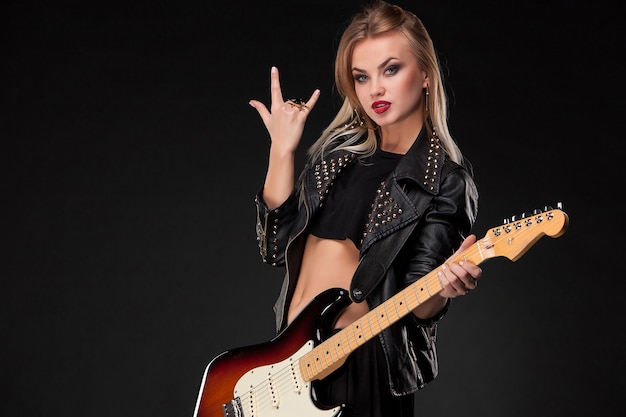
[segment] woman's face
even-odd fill
[[[422,123],[422,92],[428,83],[427,73],[420,68],[405,36],[399,32],[391,32],[375,38],[361,40],[354,48],[352,58],[352,72],[356,94],[362,106],[369,117],[381,127],[389,126],[412,118],[418,122]]]

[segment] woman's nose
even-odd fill
[[[384,94],[385,91],[383,86],[379,81],[373,80],[372,81],[370,87],[370,93],[371,97],[378,97]]]

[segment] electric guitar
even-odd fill
[[[312,382],[324,378],[340,367],[352,352],[443,289],[436,268],[351,324],[331,336],[332,327],[338,314],[351,303],[346,289],[330,289],[315,297],[289,326],[268,342],[223,352],[212,360],[205,370],[193,417],[311,417],[340,416],[343,405],[330,406],[322,405],[313,398]],[[487,259],[503,256],[515,262],[523,255],[543,236],[560,237],[567,229],[569,221],[567,214],[560,209],[547,208],[519,220],[510,221],[489,230],[483,238],[448,261],[455,262],[466,260],[478,265]]]

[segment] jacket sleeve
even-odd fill
[[[290,195],[280,206],[270,209],[267,205],[262,196],[262,190],[255,196],[256,212],[257,210],[256,231],[257,241],[263,262],[267,263],[273,266],[285,266],[285,250],[297,215],[298,207],[298,198],[295,192]]]
[[[406,270],[400,275],[403,277],[402,288],[406,287],[444,263],[446,259],[454,253],[471,230],[477,216],[477,202],[478,194],[473,180],[465,170],[459,168],[451,171],[442,181],[440,191],[432,200],[430,205],[405,246],[401,255],[405,258],[405,262],[398,262],[397,265],[406,265]],[[426,325],[441,318],[447,309],[448,303],[442,311],[427,321],[416,319]]]
[[[392,278],[397,279],[400,286],[408,286],[443,263],[457,249],[472,227],[477,213],[477,194],[475,185],[469,174],[461,169],[454,169],[442,181],[439,193],[435,196],[423,215],[419,225],[413,231],[399,256],[403,258],[394,263],[395,266],[404,265],[390,272]],[[403,325],[392,326],[384,331],[380,336],[388,354],[390,366],[390,382],[392,391],[399,395],[420,389],[436,378],[438,371],[438,361],[436,345],[438,322],[445,314],[450,303],[449,299],[443,309],[432,317],[425,319],[420,319],[409,313],[402,321]],[[383,294],[385,298],[394,294]]]

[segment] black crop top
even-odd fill
[[[324,204],[313,219],[309,228],[309,233],[321,238],[337,239],[342,240],[349,237],[359,249],[368,219],[377,189],[393,170],[403,155],[387,152],[379,149],[364,163],[357,162],[345,170],[336,180]]]

